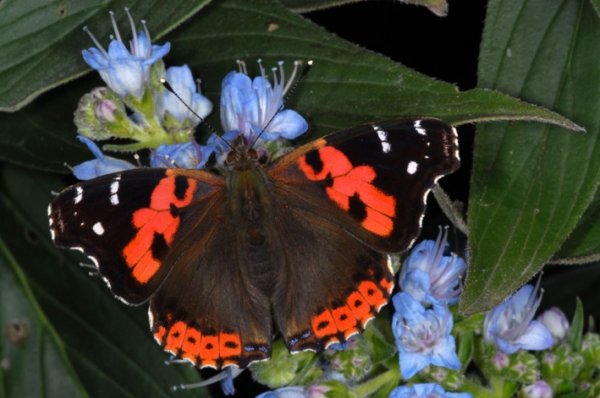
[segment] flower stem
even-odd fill
[[[488,389],[481,385],[475,383],[465,378],[464,383],[460,387],[460,392],[465,392],[472,393],[473,397],[482,398],[496,398],[505,397],[505,395],[498,395],[498,391],[494,388],[493,391]]]
[[[361,398],[369,396],[384,386],[391,383],[398,384],[400,379],[400,375],[399,370],[395,369],[391,369],[370,380],[351,389],[356,398]]]

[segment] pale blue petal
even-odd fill
[[[137,42],[138,42],[138,46],[135,52],[135,55],[139,56],[147,60],[152,54],[152,47],[150,41],[146,35],[144,31],[138,31]]]
[[[406,318],[409,322],[414,319],[416,315],[423,317],[425,313],[425,309],[423,305],[413,298],[410,294],[403,292],[393,295],[392,299],[394,307],[402,316]]]
[[[434,393],[434,392],[438,394],[444,394],[445,392],[442,387],[437,384],[433,383],[425,383],[423,384],[416,384],[413,386],[415,391],[419,397],[425,397],[429,394]]]
[[[197,115],[204,119],[212,112],[213,106],[212,102],[206,97],[198,93],[194,93],[191,105],[191,107]],[[192,116],[196,120],[192,120],[196,126],[197,122],[200,122],[195,115]]]
[[[537,321],[531,321],[524,334],[514,341],[522,348],[528,350],[543,350],[551,347],[554,342],[552,335],[546,327],[541,323]]]
[[[143,62],[143,65],[147,65],[151,64],[164,57],[170,50],[170,43],[168,42],[163,45],[152,45],[152,53],[150,58]]]
[[[97,70],[104,69],[108,68],[108,60],[103,53],[96,48],[92,47],[87,50],[82,50],[82,54],[86,63],[91,67]]]
[[[452,336],[448,336],[441,339],[436,344],[434,352],[431,359],[431,363],[436,366],[445,367],[457,370],[461,368],[461,364],[459,359],[456,353],[455,341]]]
[[[77,139],[84,143],[96,158],[100,159],[104,159],[104,155],[96,144],[96,143],[86,137],[82,136],[77,136]]]
[[[419,353],[413,353],[405,351],[401,349],[400,350],[399,360],[401,373],[403,378],[407,380],[414,376],[417,372],[421,370],[430,364],[430,357],[426,355]]]
[[[73,175],[80,180],[87,180],[120,171],[133,169],[137,167],[129,162],[123,160],[105,156],[104,159],[94,159],[73,167]]]
[[[293,140],[308,130],[308,124],[302,116],[301,116],[295,111],[287,109],[281,112],[276,115],[271,123],[268,127],[267,130],[272,133],[276,133],[277,135],[289,140]]]
[[[516,352],[520,349],[519,345],[509,341],[504,340],[496,336],[494,336],[494,341],[499,350],[508,355],[512,354]]]
[[[243,115],[244,109],[249,101],[252,101],[253,94],[252,87],[252,83],[249,77],[243,73],[231,72],[223,79],[221,98],[221,120],[224,131],[230,131],[239,130],[239,117]]]
[[[225,370],[227,373],[227,377],[219,382],[221,383],[220,384],[224,395],[229,396],[234,395],[235,393],[235,388],[233,384],[233,378],[234,378],[231,367],[229,367]]]
[[[144,59],[141,57],[132,55],[123,43],[117,40],[112,40],[108,48],[109,60],[130,59],[140,62]]]
[[[255,398],[305,398],[307,397],[306,393],[302,387],[283,387],[285,388],[280,388],[273,391],[269,391],[261,394]]]

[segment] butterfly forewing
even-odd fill
[[[336,224],[376,250],[391,253],[404,251],[411,246],[419,233],[425,208],[427,194],[439,178],[452,172],[459,168],[458,141],[455,129],[448,124],[437,120],[394,120],[367,124],[338,132],[306,145],[291,153],[274,164],[270,171],[271,179],[284,183],[282,189],[299,193],[298,206],[305,207]]]
[[[179,209],[194,203],[200,214],[219,192],[223,182],[208,173],[198,172],[195,177],[177,176],[165,169],[138,169],[108,175],[80,183],[65,190],[50,204],[49,211],[51,232],[55,244],[60,247],[81,250],[94,261],[115,295],[130,304],[138,304],[147,300],[158,288],[174,264],[163,261],[180,225]]]

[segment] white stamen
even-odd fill
[[[124,9],[129,19],[132,31],[132,35],[131,50],[132,54],[140,56],[144,56],[146,54],[140,54],[139,51],[139,44],[137,36],[137,34],[135,26],[134,21],[129,11],[129,7],[125,7]]]
[[[112,22],[113,27],[118,41],[122,43],[123,42],[118,29],[115,18],[114,17],[114,12],[110,11],[109,12]]]
[[[102,52],[105,57],[108,58],[109,56],[107,52],[98,41],[88,28],[86,25],[83,29],[91,38],[95,45],[98,50]]]

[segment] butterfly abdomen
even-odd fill
[[[238,253],[244,256],[243,266],[257,286],[264,292],[268,294],[272,287],[277,267],[281,265],[279,244],[273,233],[272,222],[274,199],[267,176],[263,169],[258,163],[254,163],[255,167],[247,167],[237,168],[229,172],[227,176],[228,198],[233,225],[237,233],[235,245]]]

